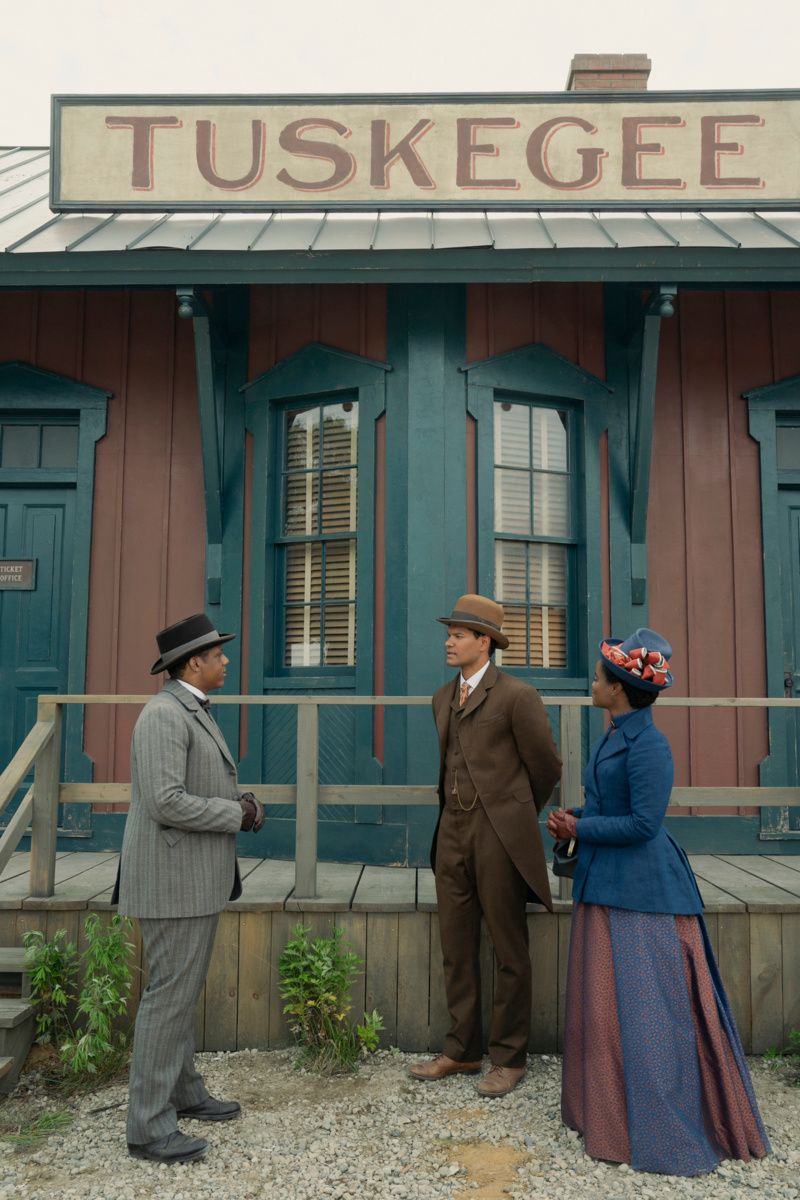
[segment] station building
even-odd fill
[[[32,725],[38,693],[144,694],[154,690],[155,630],[204,607],[221,631],[233,631],[227,693],[427,696],[447,678],[439,618],[464,591],[493,595],[504,605],[510,646],[496,661],[550,695],[586,695],[601,638],[651,625],[670,637],[678,697],[796,696],[800,670],[800,92],[648,92],[645,56],[575,56],[564,93],[522,95],[302,97],[54,97],[53,147],[0,150],[0,740],[1,767]],[[800,750],[794,713],[753,709],[664,707],[657,719],[672,741],[680,786],[796,786]],[[319,738],[321,783],[426,783],[435,780],[438,747],[426,708],[324,708]],[[321,858],[416,865],[426,861],[435,811],[374,805],[324,807],[318,840]],[[734,803],[706,817],[669,818],[687,849],[734,853],[799,852],[798,809],[743,810]],[[223,707],[218,715],[246,782],[294,782],[295,710]],[[64,779],[127,781],[134,707],[99,706],[68,712]],[[59,823],[64,848],[119,847],[125,814],[111,806],[65,805]],[[293,809],[274,809],[253,854],[292,856]],[[585,715],[585,746],[599,717]]]

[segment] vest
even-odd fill
[[[476,797],[476,788],[471,778],[461,747],[459,736],[459,726],[462,719],[462,711],[451,705],[445,754],[444,788],[445,802],[448,807],[471,809]],[[454,795],[454,787],[458,793]]]

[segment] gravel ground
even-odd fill
[[[759,1059],[750,1060],[754,1082],[774,1152],[768,1159],[748,1164],[727,1161],[711,1175],[690,1179],[645,1174],[593,1161],[584,1155],[579,1137],[562,1126],[559,1115],[560,1061],[552,1056],[533,1056],[525,1082],[511,1095],[495,1101],[478,1098],[473,1079],[458,1076],[436,1084],[415,1083],[405,1075],[411,1056],[388,1051],[378,1053],[353,1076],[323,1079],[294,1069],[292,1051],[199,1055],[208,1086],[217,1095],[241,1100],[243,1119],[216,1125],[184,1122],[184,1130],[209,1137],[209,1153],[196,1163],[167,1167],[129,1159],[125,1149],[125,1084],[118,1083],[71,1102],[75,1123],[33,1149],[17,1150],[0,1139],[0,1200],[138,1200],[139,1196],[171,1200],[251,1200],[432,1200],[446,1197],[455,1200],[619,1200],[702,1197],[706,1200],[742,1200],[747,1194],[785,1200],[800,1198],[800,1088]],[[55,1101],[44,1095],[35,1073],[27,1075],[12,1097],[0,1103],[0,1129],[30,1118]]]

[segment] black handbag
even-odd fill
[[[552,866],[553,874],[558,877],[573,877],[577,863],[577,841],[574,837],[559,840],[554,844]]]

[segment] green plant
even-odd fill
[[[26,951],[26,970],[30,978],[32,997],[37,1006],[37,1041],[59,1047],[72,1031],[69,1015],[69,1006],[74,997],[74,987],[78,966],[76,949],[73,943],[67,941],[67,933],[63,929],[57,931],[50,941],[46,941],[41,930],[30,930],[23,934],[23,941]]]
[[[783,1063],[784,1059],[782,1052],[778,1048],[773,1046],[768,1048],[763,1054],[763,1058],[766,1065],[771,1068],[777,1068]]]
[[[347,1019],[350,1008],[349,989],[363,964],[359,957],[343,944],[343,931],[336,927],[330,937],[311,938],[309,929],[299,923],[281,955],[279,962],[281,995],[284,1001],[284,1011],[300,1049],[298,1064],[325,1073],[352,1070],[359,1059],[377,1048],[383,1022],[377,1011],[364,1015],[363,1024],[350,1025]]]
[[[74,1075],[85,1073],[93,1075],[117,1067],[127,1048],[127,1038],[123,1032],[113,1030],[113,1020],[126,1012],[131,988],[129,957],[132,944],[127,940],[130,930],[130,922],[116,914],[112,917],[108,930],[103,933],[97,914],[90,914],[85,921],[87,948],[83,957],[84,980],[77,1007],[81,1030],[62,1044],[60,1055],[68,1071]]]
[[[800,1086],[800,1029],[794,1029],[789,1032],[786,1046],[782,1049],[771,1047],[766,1050],[763,1057],[769,1067],[782,1073],[796,1086]]]
[[[11,1144],[18,1150],[34,1148],[47,1138],[50,1134],[64,1130],[75,1120],[74,1114],[64,1110],[45,1111],[37,1117],[26,1123],[17,1125],[9,1129],[0,1128],[0,1139]]]
[[[87,944],[80,961],[82,983],[78,995],[75,989],[78,964],[74,946],[66,941],[66,932],[60,929],[48,943],[37,930],[25,935],[32,998],[39,1008],[37,1029],[39,1040],[50,1041],[56,1049],[65,1074],[66,1085],[73,1086],[84,1076],[107,1077],[120,1068],[127,1051],[127,1039],[124,1033],[114,1029],[114,1021],[126,1012],[131,988],[130,950],[130,921],[115,914],[104,931],[97,914],[91,913],[84,924]]]

